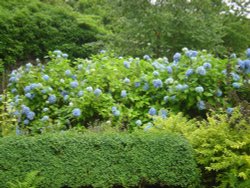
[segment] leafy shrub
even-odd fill
[[[100,46],[98,42],[98,36],[103,34],[105,32],[100,23],[93,17],[86,15],[82,15],[72,10],[70,7],[63,3],[49,4],[51,3],[34,0],[29,1],[25,0],[21,1],[17,0],[11,1],[0,1],[0,34],[1,38],[0,49],[0,58],[2,59],[6,66],[13,66],[13,63],[17,61],[21,61],[29,59],[34,59],[37,57],[44,57],[49,50],[53,50],[59,48],[67,52],[72,57],[88,57],[91,53],[95,53]],[[91,49],[82,48],[87,44],[91,45]]]
[[[198,52],[185,49],[185,54],[176,53],[173,62],[169,62],[166,58],[152,59],[146,55],[144,59],[116,57],[107,53],[102,53],[89,59],[79,59],[76,61],[69,61],[62,52],[57,50],[50,54],[51,60],[46,66],[41,64],[34,66],[30,64],[13,71],[10,76],[9,90],[13,93],[13,103],[17,111],[15,113],[19,120],[19,127],[27,132],[34,132],[52,131],[66,129],[77,126],[84,126],[86,127],[94,121],[111,121],[113,125],[130,129],[136,126],[136,121],[139,120],[144,124],[152,120],[155,115],[160,115],[166,119],[168,111],[180,112],[193,117],[204,116],[208,110],[222,108],[225,110],[230,107],[237,105],[237,100],[234,100],[234,96],[239,92],[245,92],[249,85],[249,73],[246,65],[248,60],[243,61],[244,67],[241,66],[242,62],[232,58],[230,69],[228,67],[228,60],[224,60],[216,58],[205,52]]]
[[[179,136],[174,134],[142,134],[136,133],[130,134],[120,133],[82,134],[71,132],[63,132],[54,134],[45,134],[33,137],[8,137],[0,139],[0,157],[0,183],[3,188],[6,187],[6,182],[11,181],[14,179],[24,177],[27,171],[31,171],[36,170],[40,171],[40,175],[44,178],[41,182],[40,187],[78,187],[82,186],[105,187],[119,186],[128,187],[150,184],[160,184],[173,187],[194,187],[198,182],[198,175],[191,148],[186,140]]]
[[[200,122],[189,121],[180,114],[169,118],[165,120],[157,119],[151,129],[152,130],[164,130],[169,132],[182,133],[188,140],[190,142],[196,153],[196,159],[198,164],[199,164],[203,174],[203,184],[210,188],[213,185],[222,188],[232,187],[243,188],[250,186],[250,136],[250,121],[249,117],[239,112],[236,108],[233,113],[229,116],[225,114],[213,115],[208,117],[208,119]]]

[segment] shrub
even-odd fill
[[[165,120],[157,119],[151,129],[152,130],[163,130],[170,132],[181,133],[188,139],[195,151],[196,155],[196,160],[202,170],[203,178],[203,184],[209,187],[214,186],[222,188],[232,187],[243,188],[250,186],[250,136],[250,121],[249,117],[244,114],[240,113],[239,109],[234,109],[234,111],[231,115],[221,114],[210,115],[207,120],[204,120],[200,122],[190,121],[180,115],[174,116]],[[248,107],[248,114],[249,112],[249,105]]]
[[[204,117],[206,112],[211,109],[227,108],[237,105],[237,92],[244,93],[249,86],[249,73],[245,66],[247,60],[244,61],[244,67],[240,68],[241,62],[236,59],[232,59],[230,63],[231,69],[227,68],[228,60],[224,60],[216,58],[205,52],[198,52],[185,49],[185,55],[177,53],[174,57],[174,62],[169,62],[166,58],[152,59],[146,55],[144,59],[116,57],[112,54],[104,53],[94,56],[90,59],[79,59],[75,61],[68,60],[62,52],[57,50],[50,54],[52,60],[45,66],[41,64],[34,66],[30,64],[13,71],[10,76],[9,91],[13,92],[13,103],[17,110],[20,128],[26,131],[34,133],[38,132],[59,130],[77,126],[87,126],[96,120],[103,121],[111,120],[113,125],[119,126],[123,128],[133,129],[136,125],[135,121],[140,120],[144,124],[152,120],[155,115],[160,115],[166,119],[168,111],[182,112],[186,115],[194,117],[200,116]],[[77,109],[78,113],[72,113]],[[16,98],[20,100],[14,100]]]
[[[63,132],[55,134],[45,134],[33,137],[8,137],[0,139],[0,176],[0,183],[3,188],[6,187],[6,182],[11,181],[17,178],[23,178],[27,172],[37,170],[43,178],[39,187],[78,187],[82,186],[105,187],[119,186],[128,187],[150,184],[159,184],[174,187],[196,187],[198,180],[198,175],[191,148],[186,140],[177,135],[171,134],[162,134],[158,133],[152,134],[143,134],[135,133],[131,134],[121,133],[95,133],[81,134],[73,132]]]
[[[0,1],[0,34],[1,38],[0,49],[0,59],[2,59],[6,66],[13,66],[15,61],[20,61],[44,57],[49,50],[53,50],[59,48],[65,51],[72,57],[88,57],[91,53],[95,53],[99,47],[98,38],[105,32],[100,23],[98,23],[97,19],[87,15],[82,15],[76,12],[64,3],[58,3],[52,4],[37,0],[26,1],[28,0],[14,0],[12,1]],[[84,45],[87,45],[92,48],[87,49]]]

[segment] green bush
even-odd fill
[[[83,15],[76,12],[66,4],[60,3],[51,4],[47,2],[42,2],[38,0],[33,0],[29,1],[25,0],[21,1],[17,0],[11,1],[0,1],[0,34],[1,38],[0,47],[0,58],[4,61],[5,65],[13,66],[13,63],[17,61],[21,61],[45,56],[48,51],[60,48],[62,50],[66,51],[72,57],[86,57],[98,50],[98,36],[102,35],[104,31],[97,19],[87,15]],[[83,47],[88,43],[92,50]]]
[[[200,122],[189,121],[180,114],[171,117],[165,120],[159,119],[155,121],[155,125],[150,130],[162,130],[173,133],[180,133],[184,135],[192,145],[196,154],[196,160],[202,171],[203,177],[203,184],[210,188],[213,185],[222,188],[243,188],[250,187],[250,133],[250,121],[249,116],[246,112],[250,113],[249,108],[243,110],[243,114],[239,112],[239,110],[235,109],[233,114],[229,116],[225,114],[215,115],[208,116],[208,119]]]
[[[43,178],[40,187],[78,187],[82,186],[105,187],[105,188],[119,185],[125,187],[127,187],[150,184],[159,184],[168,186],[189,187],[196,187],[198,180],[198,173],[191,148],[186,140],[179,136],[174,134],[162,134],[158,133],[152,134],[145,134],[135,133],[131,134],[123,133],[95,133],[81,134],[73,132],[62,132],[55,134],[45,134],[33,137],[27,137],[23,136],[15,137],[7,137],[0,139],[0,183],[2,188],[6,187],[6,182],[25,177],[26,173],[32,171],[40,171],[39,175]]]

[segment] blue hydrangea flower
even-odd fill
[[[28,114],[30,112],[30,108],[24,105],[22,105],[22,114]]]
[[[173,59],[176,63],[177,62],[180,60],[181,57],[181,54],[179,53],[175,53],[173,57]]]
[[[167,78],[165,81],[165,84],[169,85],[167,84],[173,84],[174,80],[174,79],[170,77],[171,78]]]
[[[102,54],[106,53],[106,50],[102,50],[104,49],[100,50],[101,55]]]
[[[157,113],[156,109],[152,107],[150,108],[148,113],[152,116],[156,115]]]
[[[30,93],[26,93],[25,96],[26,97],[30,99],[33,99],[34,97],[34,95]]]
[[[219,97],[221,97],[223,93],[222,92],[219,88],[216,92],[216,96]]]
[[[142,125],[142,121],[140,120],[136,120],[135,124],[138,126],[141,126]]]
[[[71,71],[70,70],[66,70],[65,73],[66,76],[71,76]]]
[[[43,111],[43,112],[47,112],[49,109],[48,108],[44,108]]]
[[[231,107],[227,108],[226,112],[228,113],[226,114],[232,114],[234,110],[234,108],[229,108]]]
[[[31,68],[33,65],[31,63],[27,63],[26,66],[26,68]]]
[[[241,85],[239,84],[241,83],[235,82],[231,84],[233,85],[232,86],[237,89],[240,88]]]
[[[168,73],[171,74],[173,71],[171,66],[167,66],[166,68]]]
[[[20,114],[18,110],[17,110],[13,113],[15,116],[19,116]]]
[[[130,62],[126,61],[124,61],[124,66],[129,69],[130,67]]]
[[[57,55],[61,55],[62,53],[62,51],[60,50],[54,50],[53,53]]]
[[[69,95],[65,95],[63,98],[65,102],[66,101],[69,99]]]
[[[147,131],[153,127],[152,123],[148,123],[148,124],[144,129],[144,131]]]
[[[149,84],[147,83],[145,83],[143,87],[143,90],[146,91],[149,89]]]
[[[78,92],[78,96],[80,97],[83,96],[84,92],[84,90],[83,92],[82,90]]]
[[[63,58],[67,59],[68,58],[68,54],[64,53],[62,55]]]
[[[44,122],[49,120],[49,116],[43,116],[41,120],[42,121]]]
[[[127,94],[126,90],[122,90],[121,93],[121,97],[125,98],[127,95]]]
[[[27,117],[29,120],[33,120],[35,116],[35,113],[31,111],[27,113]]]
[[[155,76],[159,76],[159,72],[158,71],[154,71],[153,74]]]
[[[82,116],[81,115],[81,110],[79,108],[75,108],[74,110],[73,108],[72,115],[76,117]]]
[[[18,89],[14,88],[11,90],[11,94],[12,92],[13,94],[17,92],[17,90]]]
[[[226,75],[227,74],[227,70],[224,69],[222,72],[222,74]]]
[[[113,115],[117,117],[120,116],[120,111],[119,110],[115,110],[114,112],[113,110]]]
[[[236,54],[234,53],[233,52],[230,56],[230,58],[234,59],[237,58]]]
[[[195,90],[197,93],[201,93],[204,92],[204,88],[201,86],[199,86],[195,88]]]
[[[201,66],[196,69],[196,73],[204,76],[205,74],[206,76],[206,71],[204,67],[202,66]]]
[[[170,101],[169,100],[169,96],[164,96],[163,100],[166,102]]]
[[[80,64],[76,67],[78,67],[78,70],[82,70],[83,69],[83,65],[81,64]]]
[[[171,101],[175,101],[176,99],[176,95],[174,95],[170,97]]]
[[[54,104],[55,103],[57,99],[55,95],[50,95],[48,99],[48,100],[50,104]]]
[[[166,110],[162,109],[159,111],[159,117],[160,115],[163,119],[167,118],[167,114],[168,114]]]
[[[213,66],[209,63],[207,62],[203,64],[203,66],[205,69],[209,69]]]
[[[71,87],[74,88],[78,87],[79,83],[78,85],[78,81],[74,81],[70,83]]]
[[[194,71],[192,70],[194,69],[188,69],[185,74],[187,76],[188,76],[192,75]]]
[[[13,76],[9,78],[9,82],[13,82],[11,83],[17,82],[17,78],[14,76]]]
[[[250,49],[249,47],[246,51],[246,54],[249,59],[250,57]]]
[[[122,81],[125,81],[123,82],[127,84],[130,83],[130,79],[129,78],[126,78]]]
[[[46,81],[48,81],[50,77],[47,75],[43,75],[43,77],[42,78]]]
[[[234,81],[236,81],[240,80],[240,76],[237,74],[233,72],[231,72],[231,76],[232,76]]]
[[[153,82],[154,87],[157,88],[161,88],[163,85],[162,81],[159,79],[154,79]]]
[[[95,88],[94,94],[97,96],[101,95],[102,92],[101,89],[97,88],[96,90]]]
[[[89,92],[92,92],[93,90],[94,89],[90,86],[85,89]]]
[[[29,121],[30,120],[26,119],[23,121],[24,125],[28,125],[29,123]]]
[[[140,87],[141,82],[140,84],[140,82],[135,82],[135,86],[136,88]]]
[[[29,86],[25,86],[24,91],[26,93],[30,92],[31,91],[31,87]]]
[[[197,51],[189,50],[186,52],[186,56],[191,57],[189,58],[195,57],[199,54],[198,53]]]
[[[150,60],[151,59],[149,55],[145,55],[144,54],[143,59],[148,60]]]
[[[197,104],[197,106],[199,110],[203,110],[207,108],[206,107],[204,101],[200,100]]]
[[[117,107],[113,106],[111,109],[112,113],[113,112],[117,110]]]

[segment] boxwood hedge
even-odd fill
[[[127,134],[119,133],[86,133],[62,132],[63,133],[46,134],[33,137],[22,136],[16,137],[6,137],[0,139],[0,184],[3,188],[7,186],[7,181],[13,181],[17,179],[22,180],[28,172],[39,170],[39,175],[43,177],[39,187],[51,187],[55,188],[60,187],[112,187],[116,186],[129,187],[148,185],[161,185],[173,187],[196,187],[199,177],[195,162],[192,153],[192,149],[186,140],[178,135],[173,134],[151,133],[140,134],[138,133]]]

